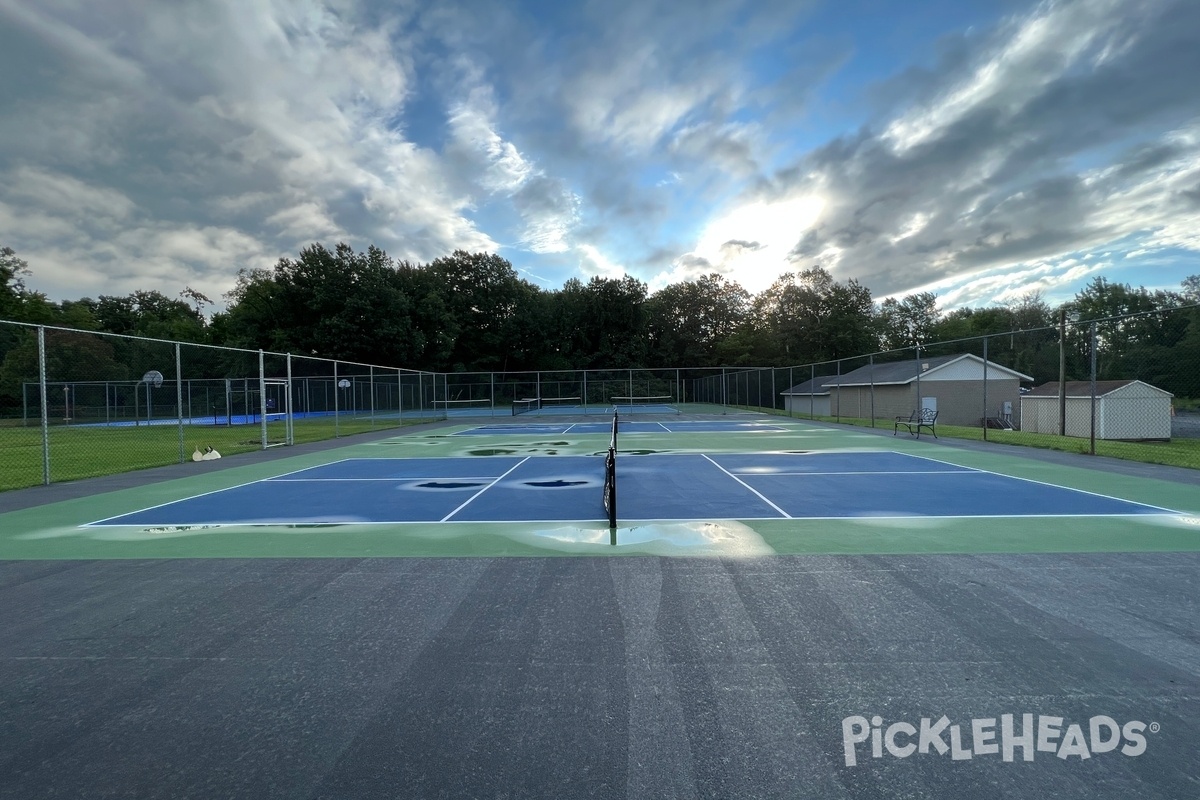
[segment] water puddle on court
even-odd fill
[[[505,535],[525,544],[562,551],[585,553],[623,552],[661,555],[743,557],[770,555],[775,552],[756,531],[742,523],[734,521],[691,521],[676,523],[651,523],[613,529],[563,526],[519,532],[505,531]]]
[[[582,444],[581,442],[561,441],[536,441],[529,443],[518,443],[510,444],[504,447],[491,447],[473,448],[459,451],[454,455],[481,456],[536,455],[544,455],[553,456],[559,454],[560,449]]]

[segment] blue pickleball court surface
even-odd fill
[[[894,452],[623,455],[618,460],[618,519],[621,524],[652,520],[781,519],[791,518],[1112,516],[1174,513],[1166,509]],[[387,524],[449,522],[604,521],[602,456],[497,456],[468,458],[348,459],[99,521],[93,525],[161,526],[243,524]]]

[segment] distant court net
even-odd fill
[[[539,407],[542,409],[572,409],[581,406],[581,398],[576,395],[571,397],[543,397],[539,399]]]
[[[493,401],[489,398],[483,398],[479,399],[434,399],[431,404],[435,410],[442,410],[448,413],[455,410],[472,409],[486,409],[491,407]]]
[[[617,526],[616,481],[616,445],[618,426],[618,415],[614,414],[612,423],[611,436],[605,462],[604,505],[608,515],[609,527],[615,529]]]
[[[611,405],[618,407],[636,407],[669,406],[675,401],[673,395],[655,395],[653,396],[616,396],[611,398]]]
[[[569,397],[549,397],[527,398],[518,399],[513,401],[512,414],[517,415],[545,409],[556,409],[568,411],[581,406],[582,398],[577,396]]]

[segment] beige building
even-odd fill
[[[907,416],[917,409],[932,408],[938,412],[937,423],[981,427],[985,416],[1019,428],[1019,403],[1021,382],[1033,382],[1032,377],[971,354],[958,354],[869,365],[827,380],[823,385],[831,391],[831,414],[843,416],[889,420],[899,416]]]

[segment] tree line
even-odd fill
[[[1187,278],[1178,291],[1146,290],[1097,277],[1060,308],[1052,308],[1035,292],[1006,305],[939,311],[934,294],[925,292],[875,302],[869,289],[854,279],[839,283],[820,265],[785,274],[758,295],[717,273],[650,292],[646,284],[632,277],[570,279],[558,290],[546,290],[521,278],[510,262],[495,254],[458,251],[424,265],[395,260],[374,246],[360,252],[343,243],[330,248],[317,243],[267,269],[240,270],[223,311],[205,312],[214,302],[188,286],[174,299],[154,290],[55,303],[24,285],[31,269],[11,248],[0,249],[0,319],[255,350],[259,349],[440,372],[596,369],[600,368],[786,366],[806,364],[909,348],[1017,331],[1026,332],[995,345],[988,357],[1043,381],[1058,379],[1058,314],[1067,312],[1072,320],[1100,320],[1098,366],[1100,378],[1139,378],[1186,397],[1200,398],[1200,275]],[[1090,354],[1086,326],[1074,325],[1066,338],[1071,375],[1085,375]],[[0,328],[0,353],[9,353],[18,333]],[[956,344],[957,351],[981,352],[980,340]]]

